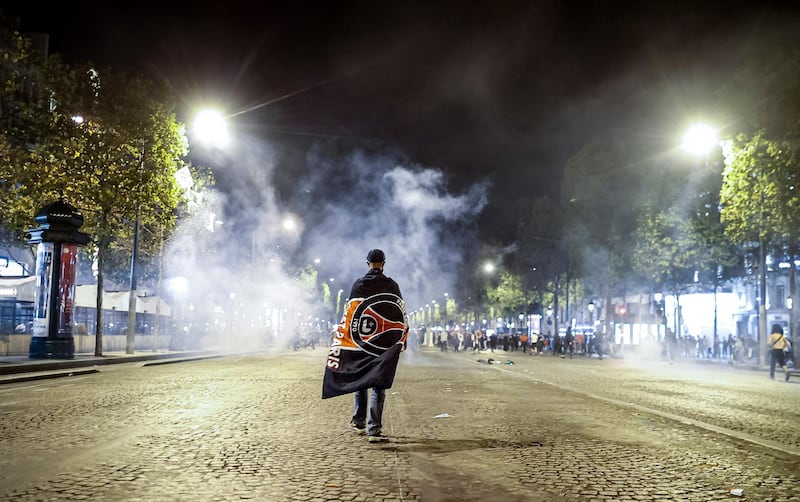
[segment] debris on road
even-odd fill
[[[743,489],[739,488],[735,488],[737,489],[730,489],[729,492],[730,494],[735,496],[742,497],[743,495]]]
[[[441,414],[437,415],[433,418],[452,418],[452,416],[447,413],[443,413]]]

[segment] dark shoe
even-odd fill
[[[388,438],[387,437],[382,435],[383,434],[380,434],[376,435],[370,435],[368,438],[368,442],[372,444],[373,443],[377,443],[388,442]]]
[[[361,424],[359,424],[355,421],[351,421],[349,425],[351,429],[359,434],[364,434],[366,430],[365,425]]]
[[[785,381],[788,382],[790,377],[790,374],[787,372],[785,375]]]

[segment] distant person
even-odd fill
[[[785,381],[789,381],[790,375],[785,360],[784,353],[784,349],[790,346],[788,340],[784,337],[783,328],[778,324],[773,324],[772,326],[771,333],[768,340],[768,344],[771,350],[770,371],[770,378],[774,380],[774,376],[776,364],[780,365],[784,371],[785,375]]]
[[[565,337],[565,352],[569,353],[569,358],[572,359],[574,351],[574,338],[571,327],[567,327]],[[562,354],[562,359],[564,356]]]
[[[665,350],[666,356],[670,364],[677,358],[678,345],[678,341],[676,336],[674,332],[670,329],[666,329],[665,342]]]
[[[387,440],[382,431],[382,416],[385,400],[385,391],[392,385],[401,351],[405,350],[408,328],[405,306],[398,284],[392,279],[384,275],[385,255],[381,249],[371,249],[367,256],[368,272],[353,283],[345,311],[345,315],[338,327],[328,356],[323,384],[323,399],[349,393],[355,393],[354,411],[350,424],[351,428],[361,434],[366,431],[369,443],[379,443]]]
[[[604,355],[603,344],[604,343],[603,336],[602,332],[596,331],[594,337],[594,347],[597,353],[600,360],[602,360]]]

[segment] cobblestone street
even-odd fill
[[[136,363],[100,368],[100,373],[0,386],[0,498],[7,500],[296,500],[300,501],[445,500],[730,500],[730,489],[742,489],[745,500],[800,500],[800,382],[772,382],[762,372],[738,371],[725,365],[638,363],[578,358],[573,360],[521,354],[461,354],[420,351],[403,354],[394,387],[388,392],[383,429],[392,441],[374,446],[347,428],[352,405],[350,396],[320,400],[325,350],[317,348],[279,355],[256,355],[152,366]],[[502,364],[480,364],[490,356]]]

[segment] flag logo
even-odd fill
[[[364,298],[352,313],[350,328],[353,342],[364,352],[374,357],[380,356],[394,345],[402,341],[404,336],[407,323],[404,302],[399,296],[389,293],[383,293]]]

